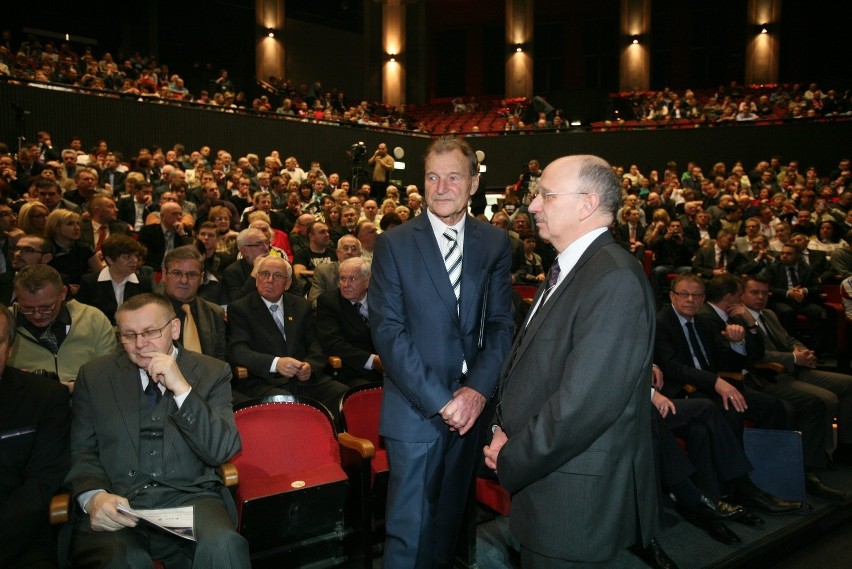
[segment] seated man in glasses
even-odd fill
[[[14,301],[14,277],[17,271],[27,266],[38,264],[49,264],[53,258],[54,249],[52,243],[37,235],[21,235],[16,244],[9,247],[9,253],[11,257],[10,270],[0,274],[0,302],[9,305]]]
[[[13,344],[9,364],[14,367],[48,375],[57,378],[71,390],[81,366],[95,358],[113,353],[116,347],[114,330],[108,319],[99,309],[71,300],[66,301],[67,287],[63,285],[60,274],[49,265],[37,264],[24,267],[15,274],[14,287],[17,302],[13,307],[18,333]]]
[[[100,358],[81,367],[72,414],[71,438],[72,466],[66,480],[79,510],[71,528],[70,559],[75,567],[115,566],[146,567],[156,558],[169,567],[250,568],[247,541],[235,531],[235,507],[215,468],[242,448],[231,408],[230,371],[226,363],[186,350],[177,342],[182,328],[170,301],[148,292],[128,299],[117,309],[116,320],[124,351]],[[123,512],[118,508],[151,509],[192,506],[196,541],[189,541],[139,523],[138,517]]]
[[[302,297],[285,293],[292,282],[293,272],[289,263],[283,258],[267,256],[256,263],[256,290],[228,306],[228,348],[230,365],[248,367],[249,377],[236,385],[235,389],[244,395],[253,398],[279,394],[310,397],[321,402],[334,412],[337,408],[339,396],[346,390],[346,386],[323,375],[326,358],[316,337],[309,302]]]

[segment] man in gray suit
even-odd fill
[[[521,560],[523,567],[610,567],[618,551],[635,544],[649,545],[658,529],[657,497],[651,440],[649,396],[655,323],[653,295],[648,281],[634,257],[617,244],[607,229],[620,205],[620,183],[609,164],[595,156],[579,155],[560,158],[545,169],[528,210],[534,214],[541,237],[551,242],[559,254],[536,297],[503,367],[493,440],[485,449],[486,465],[496,470],[500,482],[513,496],[510,530],[521,545]]]
[[[94,360],[81,368],[75,392],[71,433],[72,467],[66,480],[82,513],[73,523],[70,553],[74,567],[116,566],[129,567],[150,567],[153,559],[162,560],[167,567],[249,568],[247,541],[235,532],[233,503],[214,468],[242,448],[231,408],[230,370],[226,363],[183,349],[176,341],[180,334],[180,324],[168,299],[152,294],[135,295],[121,305],[115,315],[124,351]],[[177,507],[194,506],[195,543],[141,525],[136,517],[120,511],[118,507],[140,509]]]

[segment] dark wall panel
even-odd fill
[[[126,99],[115,99],[21,86],[0,81],[0,139],[12,148],[21,130],[13,107],[28,110],[22,134],[34,142],[36,130],[50,130],[55,144],[61,148],[73,134],[81,137],[88,148],[104,137],[111,148],[132,157],[141,146],[158,145],[166,148],[182,142],[189,150],[205,145],[227,149],[236,157],[251,151],[263,156],[276,149],[282,156],[295,155],[304,166],[314,159],[319,160],[327,173],[336,171],[349,178],[352,165],[345,153],[354,142],[363,141],[371,152],[381,141],[405,149],[407,169],[396,174],[404,183],[423,184],[422,155],[429,142],[429,137],[345,126],[310,124],[267,117],[238,115],[220,111],[184,108]],[[778,153],[785,160],[796,158],[805,166],[814,165],[823,176],[835,167],[840,158],[852,156],[852,121],[755,127],[741,126],[713,128],[596,133],[580,132],[486,136],[469,139],[474,148],[485,151],[488,170],[483,181],[486,188],[499,187],[517,179],[523,164],[534,157],[544,165],[563,154],[595,153],[615,164],[637,164],[643,172],[663,169],[667,160],[675,160],[682,170],[691,159],[698,162],[707,171],[716,160],[731,165],[740,159],[748,170],[758,161]]]

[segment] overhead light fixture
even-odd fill
[[[267,36],[270,38],[274,38],[275,36],[275,32],[273,28],[268,28],[267,31]]]
[[[515,45],[515,51],[519,53],[522,52],[523,52],[523,44],[518,43],[518,44]]]
[[[761,34],[767,34],[768,32],[767,24],[763,24],[761,28]]]
[[[386,57],[388,62],[396,62],[396,60],[397,54],[391,53],[390,53],[386,55]]]
[[[632,39],[632,44],[635,45],[639,44],[639,37],[638,35],[634,35]]]

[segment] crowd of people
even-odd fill
[[[235,159],[227,150],[168,148],[141,149],[130,161],[111,151],[103,139],[85,153],[80,139],[55,149],[49,132],[39,132],[37,143],[26,144],[16,156],[0,152],[0,267],[0,301],[12,307],[9,366],[49,376],[73,396],[87,362],[115,353],[119,342],[134,361],[155,329],[130,328],[121,307],[137,296],[132,312],[156,306],[174,325],[166,348],[202,353],[230,367],[245,366],[249,377],[233,384],[234,403],[275,393],[309,396],[336,410],[339,397],[351,386],[381,380],[386,365],[371,339],[367,302],[377,235],[425,218],[426,202],[416,184],[400,190],[385,179],[357,188],[316,162],[303,169],[295,156],[248,154]],[[827,174],[773,156],[754,165],[709,163],[706,176],[699,162],[644,173],[635,165],[611,167],[620,185],[618,206],[607,227],[612,239],[648,271],[654,302],[669,319],[727,313],[720,326],[730,344],[748,348],[754,340],[744,335],[764,332],[765,353],[788,365],[789,384],[770,391],[748,381],[743,389],[714,374],[748,367],[761,358],[756,349],[735,356],[708,331],[707,322],[696,328],[704,348],[678,347],[679,332],[658,319],[655,386],[662,420],[691,387],[731,400],[720,417],[693,402],[667,428],[688,439],[692,420],[725,430],[725,445],[741,440],[743,416],[764,427],[801,429],[805,435],[805,460],[810,490],[833,500],[844,494],[821,483],[817,472],[830,462],[852,462],[852,377],[816,369],[820,352],[837,347],[822,333],[828,318],[819,292],[823,283],[839,283],[852,275],[852,173],[845,157]],[[560,252],[538,222],[537,199],[544,170],[532,159],[516,183],[509,184],[489,217],[479,209],[476,216],[506,234],[512,283],[540,285]],[[676,490],[683,512],[722,542],[738,540],[724,520],[745,519],[743,505],[772,513],[797,509],[744,483],[747,461],[728,471],[665,482]],[[528,306],[515,296],[515,329],[522,329]],[[830,426],[835,415],[839,422],[839,445],[831,457]],[[740,500],[734,504],[722,501],[732,480]],[[812,323],[803,337],[796,316],[805,315]],[[342,356],[342,370],[329,367],[328,355]],[[771,314],[770,324],[762,328],[760,314]],[[382,144],[373,156],[380,163]]]

